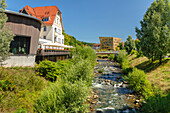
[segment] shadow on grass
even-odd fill
[[[139,69],[144,70],[146,72],[151,72],[151,71],[156,69],[160,66],[162,66],[166,64],[170,59],[164,59],[162,62],[162,64],[159,64],[159,61],[157,60],[152,63],[149,61],[149,60],[139,64],[136,66],[135,67]]]

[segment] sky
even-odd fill
[[[151,4],[154,0],[6,0],[8,6],[7,8],[8,10],[17,11],[17,12],[25,6],[28,5],[32,7],[48,6],[52,6],[55,5],[59,8],[62,13],[63,22],[64,26],[64,29],[66,33],[73,36],[78,40],[93,43],[100,43],[99,38],[100,36],[107,37],[115,37],[122,38],[122,41],[126,41],[128,37],[128,35],[131,35],[133,39],[136,39],[136,35],[135,28],[136,26],[140,28],[140,20],[142,20],[145,13],[147,9]]]

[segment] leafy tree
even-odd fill
[[[73,46],[76,47],[77,45],[82,46],[84,45],[89,46],[91,47],[93,44],[94,43],[90,43],[77,40],[74,36],[71,36],[65,33],[65,31],[63,31],[64,39],[64,44],[67,45]]]
[[[126,47],[126,51],[127,51],[129,55],[131,51],[135,49],[135,42],[130,35],[129,35],[125,43]]]
[[[119,43],[120,44],[116,47],[119,47],[120,50],[123,50],[123,42]]]
[[[141,24],[141,29],[139,29],[136,27],[137,36],[140,41],[140,43],[141,49],[144,55],[150,59],[151,57],[153,62],[153,58],[159,58],[160,63],[161,65],[162,60],[162,56],[167,54],[170,50],[170,12],[170,2],[167,0],[155,0],[147,10],[142,21],[140,22]]]
[[[10,31],[8,27],[6,28],[4,28],[5,24],[7,20],[8,19],[6,14],[4,12],[6,8],[7,7],[6,2],[5,0],[1,0],[0,3],[0,63],[2,66],[2,62],[8,58],[11,54],[12,53],[9,53],[10,48],[10,44],[13,39],[13,35],[14,36],[11,31]]]

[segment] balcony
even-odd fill
[[[72,50],[66,49],[61,49],[63,50],[59,49],[55,49],[47,48],[43,50],[44,49],[40,48],[37,50],[37,56],[42,56],[55,55],[69,55],[71,51]]]

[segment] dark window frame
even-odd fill
[[[17,35],[13,38],[15,39],[11,42],[10,47],[10,52],[13,53],[13,56],[19,56],[17,55],[21,56],[25,56],[30,54],[30,50],[31,40],[31,36],[25,36]]]

